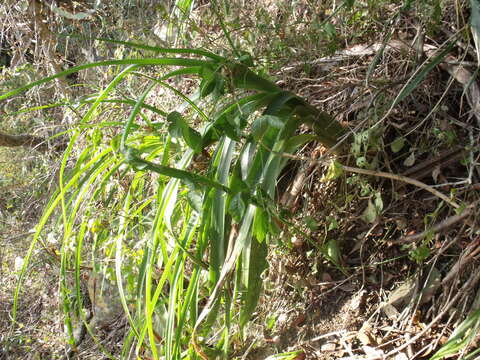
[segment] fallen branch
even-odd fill
[[[421,240],[427,236],[427,235],[432,234],[438,233],[445,230],[466,218],[471,215],[471,214],[478,204],[478,200],[468,206],[460,215],[456,215],[452,216],[433,226],[432,228],[418,234],[403,237],[399,239],[396,243],[404,244],[405,243],[410,243],[415,242]]]
[[[352,167],[344,165],[337,163],[337,166],[341,167],[342,171],[356,173],[365,175],[381,177],[399,181],[413,185],[423,189],[431,193],[455,208],[459,208],[460,205],[432,187],[418,180],[401,175],[384,172]],[[278,156],[279,156],[295,160],[306,161],[310,162],[310,164],[326,164],[327,162],[324,158],[318,159],[312,159],[295,155],[291,155],[286,153],[275,151],[271,149],[262,143],[261,145],[270,152]]]
[[[40,151],[44,151],[48,148],[46,140],[44,138],[38,137],[31,135],[10,135],[0,132],[0,146],[7,147],[13,147],[24,146],[28,147],[33,148]]]
[[[413,185],[414,185],[427,191],[446,202],[455,208],[460,208],[459,204],[449,198],[448,197],[432,187],[422,182],[415,179],[400,175],[385,172],[369,170],[365,169],[357,168],[341,165],[342,169],[347,172],[351,172],[356,173],[373,176],[381,177],[399,181]]]
[[[480,251],[479,243],[480,241],[480,237],[476,240],[469,244],[460,257],[447,274],[442,281],[442,285],[447,286],[452,279],[459,274],[466,264],[467,264],[477,256]]]

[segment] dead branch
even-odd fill
[[[478,200],[468,206],[461,214],[452,216],[448,218],[437,224],[430,229],[421,233],[401,238],[396,242],[402,244],[406,243],[410,243],[418,241],[424,238],[429,234],[433,234],[438,233],[445,230],[459,222],[470,216],[478,204]]]
[[[22,135],[10,135],[0,132],[0,146],[5,147],[15,147],[24,146],[38,150],[43,152],[47,150],[48,146],[46,140],[43,138],[31,135],[26,134]]]

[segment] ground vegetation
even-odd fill
[[[172,0],[167,2],[22,0],[1,3],[0,98],[0,359],[433,359],[478,357],[480,316],[478,257],[480,236],[478,221],[480,178],[480,91],[477,78],[479,60],[480,8],[476,0],[380,1],[219,1]]]

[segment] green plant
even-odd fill
[[[121,302],[129,324],[129,332],[124,343],[123,353],[148,351],[154,359],[207,358],[208,351],[228,358],[231,345],[234,327],[244,328],[256,306],[261,288],[260,276],[266,267],[267,241],[270,233],[277,231],[271,218],[276,216],[274,197],[276,179],[288,159],[281,154],[292,152],[311,137],[294,135],[299,125],[306,124],[312,128],[318,140],[331,148],[345,131],[327,114],[319,111],[294,94],[282,90],[270,81],[255,74],[244,64],[198,49],[167,49],[117,41],[109,41],[141,50],[184,56],[110,60],[78,66],[3,94],[1,100],[71,73],[100,66],[120,67],[110,84],[99,93],[70,105],[83,116],[80,122],[70,130],[71,139],[61,162],[59,186],[40,220],[24,264],[15,296],[13,314],[15,319],[19,292],[36,243],[42,242],[49,222],[62,232],[60,289],[69,341],[73,345],[74,318],[78,318],[88,326],[82,307],[81,268],[86,264],[116,282]],[[150,95],[160,87],[182,99],[174,111],[165,111],[147,103]],[[167,81],[173,78],[189,78],[193,76],[199,79],[198,90],[188,97]],[[145,83],[141,94],[134,98],[120,97],[122,84],[132,77]],[[128,119],[102,117],[103,110],[121,106],[132,106]],[[211,158],[207,168],[199,173],[189,170],[196,157],[205,153]],[[142,71],[150,66],[177,67],[158,76]]]
[[[293,360],[297,359],[304,354],[304,352],[300,350],[301,351],[292,351],[274,355],[268,357],[266,360]]]
[[[477,337],[480,329],[480,309],[477,309],[470,314],[455,330],[451,335],[448,340],[431,358],[431,360],[437,360],[446,358],[452,355],[458,354],[461,351],[466,348],[474,342],[476,337]],[[478,348],[463,356],[466,359],[476,359],[480,351]]]

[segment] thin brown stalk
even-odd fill
[[[429,234],[433,233],[437,233],[445,230],[468,217],[473,212],[474,206],[477,202],[470,205],[459,215],[455,215],[448,218],[437,224],[430,229],[421,233],[404,237],[400,239],[397,243],[410,243],[415,242],[424,238]]]
[[[361,174],[386,178],[399,181],[413,185],[423,189],[431,193],[446,202],[450,205],[455,208],[459,208],[460,205],[432,187],[420,181],[404,176],[385,172],[369,170],[365,169],[357,168],[341,165],[343,170],[347,172],[351,172]]]

